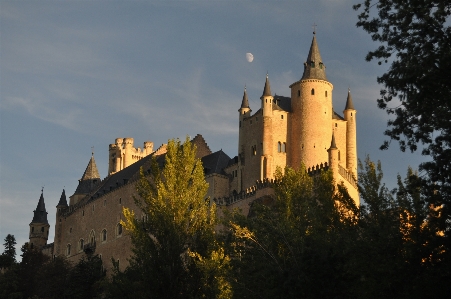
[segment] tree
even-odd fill
[[[5,248],[3,253],[0,256],[0,269],[3,268],[7,268],[11,266],[15,263],[16,263],[16,251],[15,247],[16,243],[14,235],[9,234],[4,238],[5,243],[3,244]]]
[[[236,280],[234,293],[240,298],[325,298],[346,297],[345,292],[348,287],[346,282],[355,276],[346,264],[351,254],[352,245],[357,236],[355,226],[358,215],[358,209],[343,185],[335,186],[331,171],[325,172],[312,178],[303,167],[297,171],[286,167],[284,175],[280,169],[276,171],[275,195],[274,199],[254,202],[251,208],[252,214],[247,218],[237,215],[232,215],[234,218],[230,224],[233,234],[230,241],[230,250],[234,251],[233,267]]]
[[[379,108],[383,109],[395,118],[388,121],[388,128],[384,133],[392,140],[397,140],[402,151],[408,149],[412,151],[417,150],[419,142],[425,144],[422,154],[431,156],[433,160],[422,164],[420,168],[426,170],[433,182],[440,182],[440,186],[434,185],[435,192],[440,187],[446,190],[448,197],[451,193],[451,107],[451,27],[450,23],[451,5],[450,0],[387,0],[381,1],[365,0],[364,3],[355,5],[354,9],[359,11],[357,26],[369,33],[374,41],[382,43],[377,49],[369,52],[366,57],[367,61],[374,59],[379,60],[379,64],[391,62],[390,69],[376,80],[385,87],[380,92],[381,98],[377,100]],[[381,148],[386,149],[389,144],[387,140]]]
[[[134,211],[124,208],[125,221],[121,223],[131,235],[133,247],[133,255],[130,260],[130,265],[122,273],[116,265],[112,279],[110,292],[112,296],[140,298],[231,298],[231,290],[227,277],[229,260],[215,235],[216,217],[216,206],[206,196],[208,185],[205,180],[202,162],[196,158],[196,147],[187,139],[183,144],[178,140],[169,140],[163,168],[159,167],[158,161],[154,159],[148,175],[141,168],[141,178],[137,185],[138,196],[135,201],[145,215],[142,219],[136,219]]]

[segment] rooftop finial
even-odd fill
[[[94,146],[91,147],[92,155],[93,157],[94,155]]]
[[[314,23],[312,26],[313,30],[313,34],[316,35],[316,29],[317,25]]]

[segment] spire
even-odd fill
[[[322,62],[318,45],[316,39],[316,30],[314,34],[307,60],[304,64],[304,71],[302,79],[314,79],[327,80],[325,70],[325,66]]]
[[[355,110],[353,103],[352,98],[350,91],[350,88],[348,88],[348,93],[346,105],[345,110]]]
[[[63,189],[60,199],[57,205],[57,207],[60,206],[66,206],[66,207],[68,206],[66,198],[65,190]]]
[[[87,167],[81,179],[81,181],[95,179],[99,179],[100,177],[96,164],[94,158],[94,153],[92,153],[92,155]]]
[[[266,78],[264,90],[262,96],[262,97],[267,96],[271,96],[271,92],[269,80],[268,75],[268,74],[267,72]]]
[[[334,131],[332,134],[332,138],[330,148],[328,149],[338,149],[336,145],[335,137],[334,136]]]
[[[243,97],[241,105],[241,108],[249,108],[249,104],[246,88],[246,87],[245,85]]]
[[[43,223],[48,224],[47,216],[47,212],[46,212],[43,194],[43,190],[41,190],[41,194],[36,210],[34,210],[34,215],[32,221],[32,223]]]

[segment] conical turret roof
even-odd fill
[[[32,223],[43,223],[48,224],[47,216],[47,212],[46,212],[43,194],[43,191],[41,191],[41,195],[39,200],[38,203],[36,210],[34,210],[34,217],[33,215]]]
[[[350,91],[350,89],[348,89],[348,93],[346,105],[345,110],[355,110],[353,103],[352,97]]]
[[[57,205],[57,207],[60,206],[66,206],[66,207],[68,206],[66,197],[65,190],[63,189],[60,199]]]
[[[269,80],[268,75],[267,73],[266,78],[264,90],[262,96],[262,97],[267,96],[271,96],[271,92]]]
[[[314,34],[307,60],[304,64],[304,70],[303,74],[302,79],[314,79],[327,80],[326,75],[325,68],[326,68],[322,61],[318,45],[316,39],[316,34]]]
[[[330,148],[328,149],[338,149],[336,145],[335,137],[334,136],[334,131],[332,134],[332,138]]]
[[[101,178],[100,177],[95,161],[93,153],[91,157],[91,158],[83,175],[81,179],[82,180],[86,180],[97,179]]]
[[[241,108],[249,108],[249,103],[247,94],[246,87],[244,89],[243,100],[242,98]]]

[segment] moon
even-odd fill
[[[254,58],[253,54],[251,53],[246,53],[246,59],[248,62],[252,62]]]

